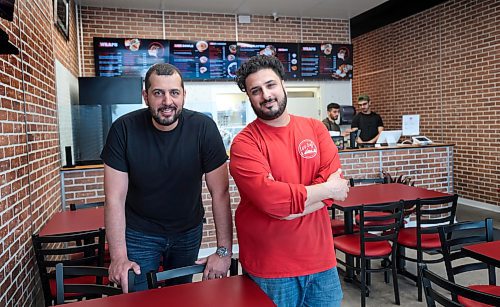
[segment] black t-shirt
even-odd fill
[[[364,141],[368,141],[374,138],[378,133],[378,127],[383,127],[383,123],[382,119],[379,115],[374,112],[371,112],[367,115],[360,112],[355,115],[352,121],[351,128],[358,128],[360,131],[359,137]]]
[[[207,116],[184,108],[176,128],[169,132],[160,131],[154,127],[149,109],[142,109],[127,114],[116,120],[111,127],[101,157],[105,164],[117,170],[128,173],[129,181],[125,207],[127,227],[147,233],[158,234],[171,234],[185,231],[199,225],[203,219],[204,213],[201,196],[203,174],[214,170],[227,161],[227,155],[219,132],[213,120]]]

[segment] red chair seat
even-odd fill
[[[335,219],[331,219],[331,224],[332,232],[334,236],[338,236],[344,234],[345,232],[345,224],[343,220]],[[353,230],[354,232],[359,231],[359,227],[357,225],[353,225]]]
[[[500,286],[490,285],[471,285],[467,287],[469,288],[478,291],[486,293],[495,295],[500,296]],[[458,297],[458,301],[463,305],[467,307],[494,307],[491,305],[489,305],[478,302],[459,296]]]
[[[64,281],[65,284],[96,284],[96,280],[95,276],[79,276],[81,277],[69,278],[65,278]],[[49,280],[50,289],[52,297],[56,297],[56,281],[54,278]],[[82,294],[76,293],[65,293],[65,297],[81,296],[80,295]],[[109,280],[106,276],[103,279],[103,284],[109,284]]]
[[[335,247],[345,253],[356,256],[361,256],[360,245],[360,233],[353,234],[343,235],[335,238],[334,243]],[[378,257],[389,255],[391,252],[391,244],[387,241],[381,241],[377,242],[365,242],[365,255],[368,257]],[[368,234],[368,236],[374,236],[376,235]]]
[[[365,224],[366,226],[370,226],[387,225],[391,224],[394,222],[391,220],[384,220],[382,221],[366,221]],[[392,213],[382,212],[365,212],[365,217],[378,217],[390,215]],[[358,213],[355,217],[355,220],[356,224],[360,224],[360,217]]]
[[[414,226],[413,227],[400,229],[398,236],[398,244],[403,245],[403,246],[416,249],[417,247],[417,230]],[[421,244],[423,249],[431,249],[440,248],[441,246],[439,236],[436,232],[436,234],[422,234],[421,239],[422,239]]]

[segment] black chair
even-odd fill
[[[198,264],[196,265],[188,266],[164,271],[160,272],[151,271],[146,274],[148,286],[149,289],[157,288],[161,286],[160,282],[175,278],[204,272],[205,266],[206,265]],[[129,281],[130,279],[130,273],[129,275]]]
[[[103,297],[103,295],[108,296],[116,295],[122,293],[121,289],[108,284],[108,268],[103,267],[85,266],[64,266],[62,262],[56,265],[56,304],[63,304],[66,302],[65,298],[66,294],[73,295],[83,296],[87,299]],[[93,282],[87,283],[82,282],[75,284],[71,282],[76,277],[81,277],[83,276],[90,277]]]
[[[500,286],[496,286],[496,278],[495,267],[482,262],[475,261],[471,262],[465,262],[461,259],[469,258],[461,249],[463,246],[476,243],[489,242],[493,241],[493,221],[490,217],[483,221],[473,222],[463,222],[438,228],[447,275],[449,281],[456,283],[455,276],[458,274],[479,270],[488,270],[489,284],[478,284],[468,285],[467,287],[474,290],[487,293],[494,295],[500,295]],[[467,298],[459,297],[453,297],[454,300],[464,305],[471,305]]]
[[[400,230],[398,237],[398,245],[405,249],[412,249],[416,251],[417,257],[412,258],[401,253],[401,249],[398,249],[398,259],[414,262],[418,264],[425,263],[439,263],[443,261],[441,250],[441,244],[438,233],[438,225],[449,225],[454,223],[458,197],[457,193],[455,195],[426,200],[417,200],[416,205],[416,227],[404,228]],[[418,300],[422,302],[422,289],[421,280],[418,275],[418,269],[416,276],[405,270],[401,270],[401,273],[415,282],[418,288]],[[441,255],[437,258],[427,259],[423,257],[424,252],[428,254]]]
[[[362,185],[373,184],[387,184],[389,180],[385,177],[381,178],[379,177],[377,178],[350,178],[349,181],[351,187],[362,184]],[[369,212],[371,213],[366,212],[369,214],[373,216],[381,216],[386,215],[386,212]],[[360,221],[359,213],[355,214],[355,219],[356,225],[359,225]],[[378,222],[372,221],[372,223],[376,223]]]
[[[466,298],[478,305],[478,303],[486,304],[492,306],[500,306],[500,296],[493,295],[477,291],[454,283],[430,271],[425,264],[419,264],[419,276],[421,277],[427,304],[428,307],[436,307],[436,302],[446,307],[460,307],[465,306],[457,302],[452,299],[453,296],[458,296]],[[450,294],[446,296],[443,290],[444,290]],[[436,290],[436,286],[440,288]]]
[[[389,282],[388,272],[392,270],[392,275],[395,299],[396,304],[400,305],[396,263],[396,244],[398,233],[400,229],[402,221],[404,203],[401,201],[384,205],[379,205],[363,206],[360,212],[360,229],[359,233],[349,234],[336,237],[334,245],[335,249],[359,259],[358,264],[351,266],[345,262],[338,259],[339,263],[360,273],[361,281],[361,306],[364,307],[366,303],[367,289],[367,275],[373,272],[384,272],[385,282]],[[374,259],[382,259],[386,265],[379,268],[371,268],[370,261]],[[380,211],[388,212],[386,215],[380,216],[369,214]],[[381,222],[379,223],[370,223],[372,222]],[[373,233],[381,233],[377,235]]]
[[[70,211],[74,211],[82,209],[94,208],[101,207],[105,205],[104,201],[100,202],[96,202],[80,204],[71,203],[69,206],[70,206]],[[110,256],[108,244],[106,242],[105,246],[105,250],[104,261],[107,266],[111,263],[111,258]]]
[[[369,184],[387,184],[388,182],[387,178],[383,177],[385,178],[376,177],[378,178],[350,178],[349,181],[351,187],[354,187],[355,185],[364,184],[362,185]]]
[[[332,210],[331,227],[333,236],[336,237],[344,234],[345,226],[343,221],[335,218],[335,208],[328,208]],[[349,181],[351,187],[353,187],[357,184],[376,184],[387,183],[386,178],[376,178],[358,179],[350,178]],[[353,231],[359,231],[358,223],[355,225],[353,225]],[[356,214],[356,219],[359,223],[359,214]],[[373,213],[376,215],[380,215],[380,213]]]
[[[39,271],[46,306],[51,305],[56,298],[55,266],[59,263],[71,266],[81,266],[85,265],[94,266],[103,266],[104,252],[105,232],[103,228],[98,230],[71,234],[46,236],[33,235],[32,238],[35,255]],[[76,277],[72,282],[87,282],[92,279],[86,277]],[[67,298],[77,298],[82,296],[67,295]],[[84,242],[78,246],[76,242]]]
[[[70,210],[71,211],[75,211],[81,209],[94,208],[104,206],[104,201],[102,202],[94,202],[90,203],[78,204],[73,203],[69,204]]]

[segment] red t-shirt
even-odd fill
[[[290,123],[284,127],[272,127],[256,119],[236,136],[231,148],[230,161],[230,171],[238,188],[241,199],[235,215],[239,246],[239,255],[242,266],[250,274],[265,278],[276,278],[308,275],[330,269],[336,265],[330,218],[326,207],[303,217],[288,221],[279,219],[289,215],[303,212],[307,194],[305,186],[325,182],[329,175],[341,167],[337,149],[324,125],[318,120],[290,115]]]

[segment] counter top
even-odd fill
[[[396,146],[391,146],[371,147],[352,149],[348,148],[339,151],[340,153],[347,152],[355,152],[368,151],[389,150],[405,149],[422,148],[441,147],[445,147],[454,146],[454,144],[442,143],[434,143],[429,145],[409,144],[399,144]]]

